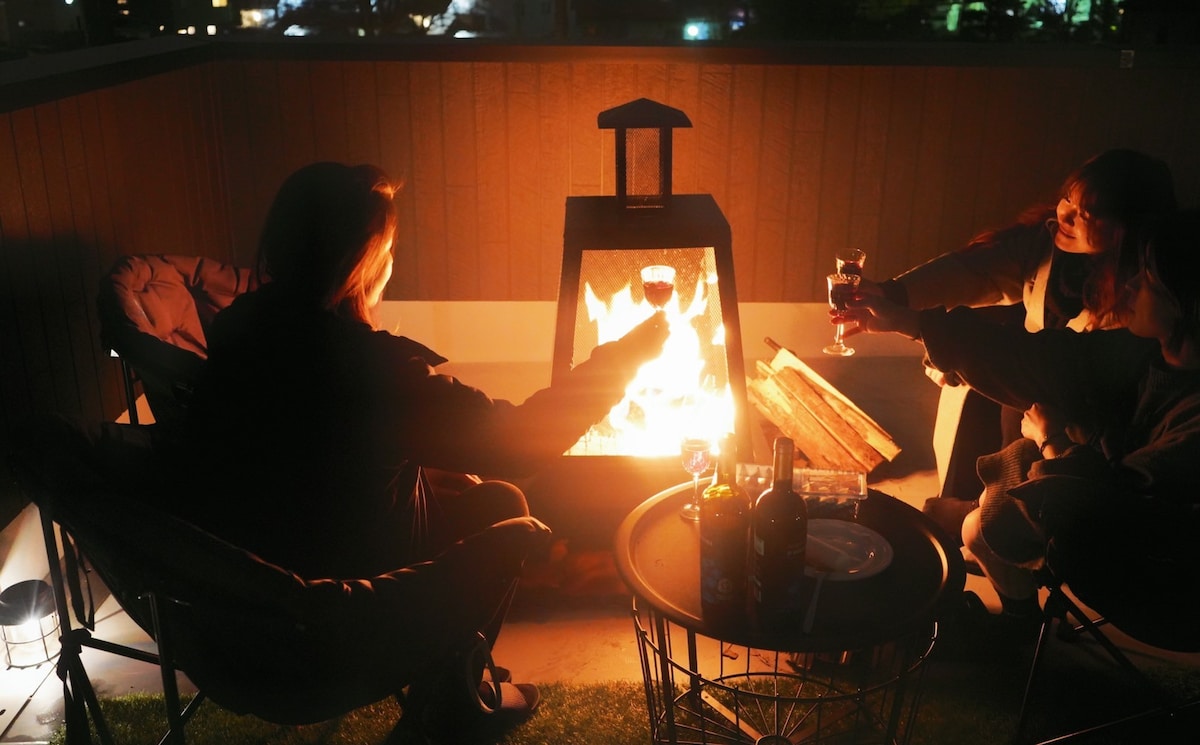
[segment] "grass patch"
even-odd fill
[[[926,676],[918,719],[911,740],[912,745],[1009,745],[1028,669],[1029,654],[996,654],[990,663],[933,662]],[[557,683],[539,685],[544,699],[537,714],[519,727],[475,745],[632,745],[650,742],[643,686],[635,681],[581,685]],[[397,702],[388,699],[322,723],[303,726],[274,725],[251,716],[233,714],[210,702],[204,702],[186,729],[188,745],[409,745],[402,739],[388,739],[402,712]],[[1152,701],[1110,665],[1048,659],[1033,720],[1033,733],[1046,737],[1137,709]],[[133,694],[102,701],[106,718],[119,745],[155,745],[161,736],[164,724],[161,695]],[[1086,740],[1092,745],[1123,745],[1134,742],[1174,743],[1191,742],[1200,719],[1192,709],[1184,715],[1150,725],[1143,724]],[[1147,666],[1146,673],[1170,695],[1183,699],[1200,696],[1200,669],[1174,666]],[[51,739],[52,745],[66,745],[62,728]]]

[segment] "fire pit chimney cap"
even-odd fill
[[[601,112],[598,116],[598,127],[602,129],[654,128],[691,128],[692,123],[685,112],[646,98],[640,98]]]

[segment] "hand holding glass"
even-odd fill
[[[830,355],[847,356],[854,354],[854,349],[846,346],[843,341],[844,330],[843,313],[847,308],[847,303],[855,297],[861,277],[853,274],[829,274],[827,278],[830,307],[835,311],[831,315],[837,322],[835,329],[835,339],[833,344],[823,348],[823,352]]]
[[[699,478],[711,466],[711,442],[704,438],[687,438],[682,441],[681,448],[681,459],[684,470],[693,476],[693,494],[691,500],[685,504],[681,511],[681,517],[690,520],[699,520],[699,503],[700,487]]]

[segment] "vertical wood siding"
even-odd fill
[[[409,300],[553,300],[557,292],[565,197],[614,193],[613,132],[596,128],[598,112],[643,96],[685,110],[694,127],[675,131],[675,191],[712,193],[731,223],[739,300],[746,302],[820,302],[835,248],[853,243],[869,251],[868,275],[884,278],[961,244],[979,229],[1006,221],[1032,202],[1049,199],[1068,170],[1096,151],[1117,146],[1140,148],[1172,164],[1182,202],[1195,205],[1200,193],[1200,80],[1193,69],[1135,69],[744,64],[668,61],[614,61],[582,55],[555,61],[453,61],[220,59],[0,114],[0,416],[6,442],[15,424],[34,411],[59,410],[90,420],[113,417],[122,407],[116,365],[99,346],[93,300],[99,277],[120,254],[160,252],[200,255],[250,265],[262,217],[281,179],[301,164],[321,159],[376,163],[404,182],[395,274],[388,297]]]

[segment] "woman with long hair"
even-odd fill
[[[1134,267],[1137,247],[1147,226],[1176,207],[1172,173],[1163,161],[1131,149],[1111,149],[1093,156],[1069,174],[1060,187],[1057,202],[1029,208],[1010,226],[981,233],[961,249],[937,257],[874,287],[892,302],[915,309],[963,306],[986,309],[993,321],[1022,326],[1028,331],[1063,328],[1083,332],[1120,325],[1116,311],[1120,289]],[[961,380],[927,366],[928,376],[942,387],[934,438],[940,481],[940,495],[927,501],[924,509],[957,541],[959,523],[981,494],[982,484],[976,472],[978,458],[1020,437],[1021,411],[1003,408],[960,384]]]
[[[538,705],[538,691],[530,684],[512,684],[505,669],[490,667],[491,682],[479,684],[527,554],[545,544],[550,529],[530,515],[523,492],[507,479],[527,475],[561,455],[620,400],[641,365],[659,355],[669,330],[662,312],[654,314],[617,341],[603,344],[561,380],[515,405],[434,370],[446,360],[418,342],[377,328],[374,315],[393,270],[396,185],[376,166],[321,162],[302,167],[285,180],[271,205],[261,236],[258,266],[262,286],[237,298],[212,324],[206,365],[189,407],[183,435],[196,484],[176,510],[206,530],[304,578],[355,581],[404,570],[406,611],[393,622],[404,653],[379,662],[398,690],[408,686],[404,719],[434,736],[450,736],[472,710],[526,716]]]
[[[1194,550],[1200,537],[1200,283],[1192,268],[1200,241],[1200,210],[1187,210],[1164,217],[1135,256],[1135,270],[1115,308],[1123,327],[1080,334],[1050,329],[1035,334],[986,322],[970,309],[914,311],[875,295],[854,302],[850,315],[866,332],[893,331],[922,341],[931,363],[944,372],[956,374],[979,392],[1024,412],[1023,438],[980,460],[987,487],[980,506],[967,515],[961,531],[966,556],[977,561],[999,594],[1005,618],[1030,626],[1041,620],[1034,571],[1044,564],[1047,541],[1052,539],[1073,572],[1072,590],[1087,594],[1086,602],[1120,627],[1138,628],[1138,638],[1161,640],[1165,647],[1183,637],[1194,643],[1198,613],[1188,601],[1200,587],[1200,563]]]

